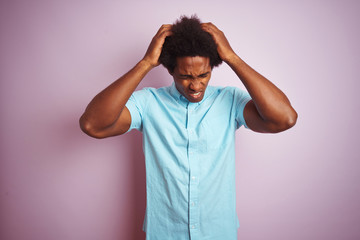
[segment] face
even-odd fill
[[[176,88],[188,101],[193,102],[200,102],[203,98],[209,81],[211,76],[211,72],[210,59],[206,57],[194,56],[196,57],[181,57],[177,58],[177,64],[175,68],[173,73],[169,73],[173,76]]]

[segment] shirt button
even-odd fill
[[[191,202],[191,206],[195,206],[195,202]]]
[[[195,229],[195,225],[192,225],[191,228],[194,229]]]
[[[194,180],[197,178],[194,176],[192,176],[191,179]]]

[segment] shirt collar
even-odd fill
[[[175,98],[177,102],[182,101],[188,103],[189,101],[177,90],[174,81],[170,87],[170,94]],[[203,99],[199,102],[198,102],[194,104],[199,105],[206,100],[207,97],[211,95],[214,91],[213,87],[212,87],[208,85],[205,91],[205,94]]]
[[[177,101],[178,101],[182,98],[184,98],[181,93],[177,90],[174,81],[170,87],[170,93],[176,100]]]

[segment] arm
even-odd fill
[[[163,25],[156,34],[152,40],[143,59],[135,65],[132,69],[94,97],[94,98],[89,104],[80,119],[80,126],[83,131],[90,136],[97,138],[103,138],[123,134],[129,129],[131,122],[131,118],[129,110],[124,106],[141,81],[151,69],[159,65],[159,58],[165,38],[171,34],[171,25]]]
[[[288,129],[295,125],[297,118],[297,113],[292,107],[288,99],[284,93],[272,83],[245,63],[232,49],[223,32],[219,30],[216,26],[211,23],[202,24],[203,29],[211,34],[217,45],[219,55],[233,70],[241,80],[253,99],[245,106],[244,113],[244,117],[248,127],[254,131],[265,133],[274,133],[283,131]]]

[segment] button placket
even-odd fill
[[[196,104],[190,103],[188,106],[187,121],[188,141],[188,152],[190,172],[189,195],[188,205],[189,209],[189,226],[190,234],[193,238],[198,228],[199,220],[199,210],[197,202],[198,202],[198,174],[197,147],[197,137],[195,132],[196,122],[194,109],[196,106]]]

